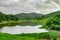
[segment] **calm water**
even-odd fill
[[[38,33],[47,32],[49,32],[45,29],[38,28],[43,26],[39,25],[36,25],[38,26],[14,26],[10,27],[12,26],[8,27],[6,26],[2,28],[0,28],[0,32],[12,34],[16,34],[27,33]]]

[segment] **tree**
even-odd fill
[[[49,20],[50,21],[46,23],[47,26],[52,29],[59,30],[60,30],[60,16],[59,15],[55,15],[57,16],[53,17],[53,19]]]

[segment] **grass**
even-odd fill
[[[0,33],[0,40],[46,40],[46,37],[48,37],[52,40],[56,37],[57,37],[55,33],[53,32],[44,32],[46,33],[42,33],[36,34],[37,33],[27,34],[12,34]]]
[[[51,32],[55,32],[57,36],[57,40],[60,40],[60,31],[54,30],[48,30]]]

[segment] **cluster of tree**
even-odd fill
[[[14,15],[10,14],[9,15],[3,14],[1,11],[0,13],[0,22],[4,21],[8,21],[13,20],[13,21],[22,20],[34,20],[32,19],[37,20],[44,18],[44,15],[35,13],[22,13]]]
[[[57,12],[53,12],[49,14],[45,15],[45,16],[49,18],[51,17],[53,18],[49,20],[46,24],[47,26],[45,27],[49,27],[51,29],[60,30],[60,11],[55,11]]]
[[[8,21],[12,20],[17,21],[18,19],[19,18],[15,15],[9,15],[3,14],[1,11],[0,13],[0,22],[4,21]]]
[[[52,19],[47,22],[47,26],[51,29],[60,30],[60,15],[57,15],[52,18],[54,19]]]

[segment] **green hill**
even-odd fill
[[[58,15],[60,15],[60,11],[55,11],[57,12],[53,12],[46,15],[44,16],[50,17]]]

